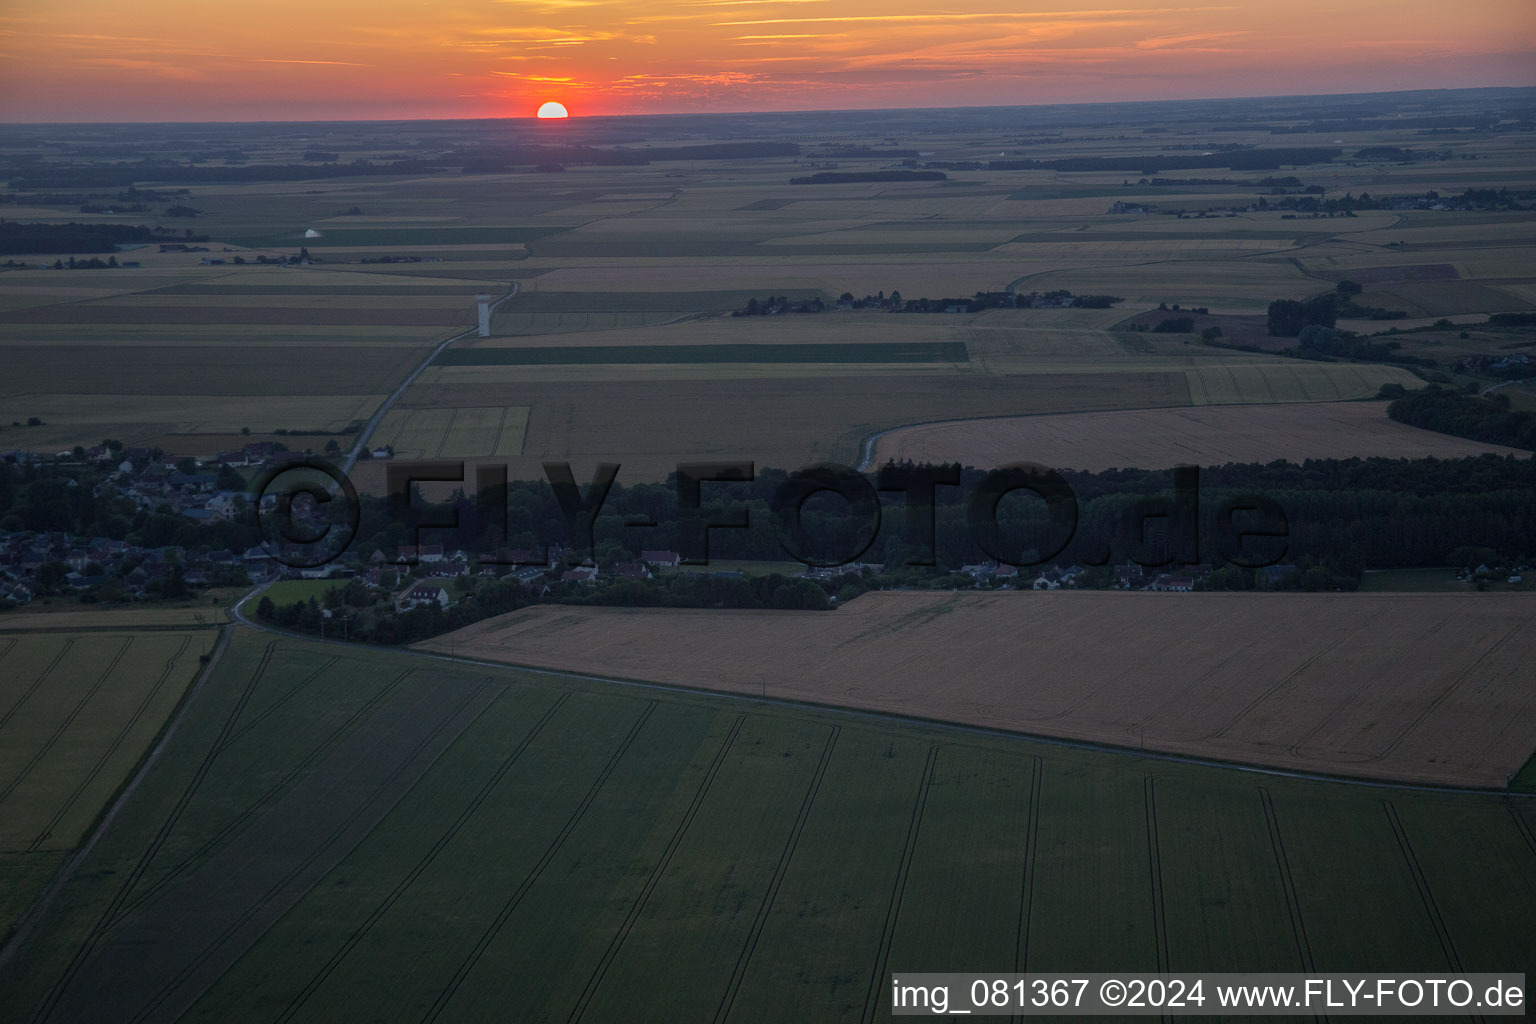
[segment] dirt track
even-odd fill
[[[425,649],[536,666],[876,710],[1030,733],[1305,771],[1436,784],[1501,787],[1536,748],[1536,688],[1529,683],[1536,646],[1536,602],[1520,595],[1020,593],[871,593],[832,613],[533,607],[419,645]]]

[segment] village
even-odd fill
[[[353,581],[373,594],[369,602],[402,613],[430,605],[446,610],[487,582],[510,582],[527,589],[529,600],[582,600],[611,584],[655,585],[669,577],[706,578],[716,582],[768,574],[811,583],[827,593],[829,607],[869,589],[1107,589],[1190,592],[1214,573],[1211,565],[1185,566],[1169,573],[1130,563],[1093,569],[1075,564],[1025,568],[985,561],[950,570],[891,571],[878,562],[814,567],[788,562],[742,568],[686,565],[676,550],[642,550],[636,558],[593,562],[557,544],[540,551],[478,552],[437,544],[396,545],[393,550],[350,548],[322,566],[294,567],[297,544],[228,543],[232,538],[256,539],[250,524],[251,498],[240,470],[304,458],[278,442],[254,442],[204,462],[110,442],[53,456],[22,450],[0,452],[6,473],[22,474],[62,463],[85,472],[57,477],[66,493],[89,485],[91,505],[120,514],[140,515],[144,524],[131,540],[95,532],[29,529],[24,514],[14,510],[0,519],[0,608],[64,599],[105,604],[177,599],[214,588],[245,588],[289,580]],[[1296,566],[1271,566],[1263,572],[1272,583],[1297,570]],[[393,453],[383,447],[372,455],[386,459]],[[859,583],[850,595],[848,581]]]

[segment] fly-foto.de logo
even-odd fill
[[[1120,557],[1147,567],[1218,560],[1245,569],[1274,565],[1284,558],[1291,526],[1279,504],[1262,494],[1221,494],[1212,507],[1202,508],[1199,467],[1174,468],[1169,493],[1132,496],[1108,522],[1101,517],[1085,531],[1077,495],[1062,473],[1034,462],[1017,462],[989,471],[958,497],[965,532],[976,548],[998,563],[1022,567],[1049,563],[1071,548],[1075,560],[1095,567]],[[856,562],[886,530],[897,531],[908,566],[937,565],[939,508],[957,504],[950,489],[963,487],[958,465],[887,465],[871,477],[843,464],[817,463],[788,474],[772,493],[766,509],[777,544],[789,559],[813,566],[834,567]],[[302,459],[269,468],[256,483],[251,511],[264,551],[290,568],[316,569],[342,557],[358,534],[363,502],[348,476],[324,460]],[[594,551],[594,527],[622,467],[600,462],[586,487],[579,486],[569,462],[542,465],[563,521],[563,538],[539,538],[535,548],[512,551],[507,534],[507,466],[478,464],[473,475],[477,531],[469,544],[481,565],[546,565],[552,542],[581,559]],[[664,525],[653,516],[631,516],[622,523],[627,532],[665,529],[685,565],[708,565],[711,531],[751,529],[751,507],[706,501],[712,491],[756,480],[754,461],[679,463],[674,474],[675,520]],[[424,531],[464,532],[459,505],[434,505],[420,500],[419,484],[470,484],[463,461],[391,462],[379,510],[406,530],[409,548],[421,545]],[[843,506],[837,536],[819,536],[806,512],[807,502],[824,493]],[[1033,498],[1030,515],[1004,514],[1004,503]],[[889,516],[881,495],[887,495],[900,514]]]

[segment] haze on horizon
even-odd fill
[[[846,2],[815,0],[450,0],[428,8],[412,0],[336,0],[328,5],[272,0],[256,8],[151,1],[137,6],[86,0],[64,5],[14,0],[0,21],[0,122],[316,120],[529,117],[546,101],[562,101],[574,116],[775,110],[979,106],[1536,85],[1536,7],[1527,0],[1298,0],[1288,5],[1167,0],[1032,0],[1019,7],[997,0]]]

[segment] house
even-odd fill
[[[596,582],[598,570],[595,566],[589,566],[583,567],[579,566],[562,573],[561,580],[586,584],[592,584]]]
[[[215,493],[206,503],[206,507],[216,519],[225,520],[233,518],[238,508],[243,502],[243,496],[237,492],[225,490]]]
[[[32,591],[25,585],[18,583],[13,584],[0,582],[0,603],[8,602],[20,605],[29,603],[32,599]]]
[[[679,553],[673,551],[653,550],[643,550],[641,554],[641,560],[649,565],[661,567],[677,567],[681,562],[681,557]]]
[[[435,603],[440,608],[445,609],[451,604],[451,598],[447,589],[439,584],[428,582],[420,582],[412,585],[395,598],[396,611],[403,612]]]
[[[1193,579],[1186,577],[1177,577],[1164,575],[1158,577],[1153,583],[1150,589],[1161,592],[1190,592],[1193,588]]]
[[[416,562],[435,563],[443,561],[444,557],[444,549],[442,545],[403,545],[398,547],[396,561],[412,563]]]
[[[261,582],[281,570],[279,564],[262,547],[256,546],[248,549],[241,557],[241,564],[253,582]]]
[[[210,489],[216,482],[217,478],[216,474],[204,472],[188,474],[177,471],[173,471],[167,478],[168,485],[174,488],[188,488],[200,491]]]
[[[650,580],[653,576],[644,562],[623,562],[615,564],[615,576],[622,579],[643,580]]]
[[[553,568],[555,561],[554,552],[547,550],[541,553],[530,549],[512,549],[506,553],[506,562],[518,566],[539,566],[541,571],[545,568]]]

